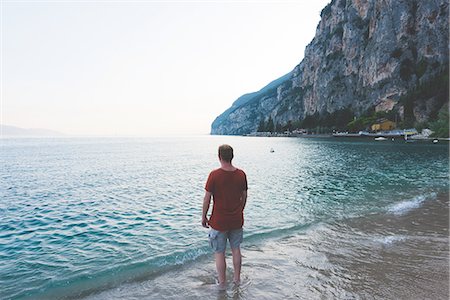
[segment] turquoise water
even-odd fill
[[[0,299],[77,297],[161,274],[174,266],[183,265],[210,253],[206,237],[207,232],[201,225],[201,206],[205,181],[210,170],[218,167],[217,146],[223,143],[230,143],[235,149],[235,165],[246,171],[249,183],[249,198],[245,213],[245,240],[250,243],[299,232],[312,225],[378,213],[400,214],[435,198],[449,189],[448,144],[415,143],[363,140],[200,136],[177,138],[109,138],[1,139],[0,168]]]

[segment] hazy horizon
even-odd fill
[[[87,1],[1,1],[1,124],[25,128],[43,128],[61,132],[68,135],[109,136],[151,136],[163,134],[176,135],[209,134],[212,121],[243,94],[257,91],[272,81],[289,72],[303,59],[304,49],[314,36],[320,17],[320,11],[330,1],[282,1],[278,2],[258,1],[216,1],[212,2],[192,1]]]

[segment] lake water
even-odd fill
[[[210,295],[214,286],[214,269],[207,240],[207,230],[201,226],[201,209],[205,183],[210,170],[219,167],[216,148],[223,143],[230,143],[235,149],[234,165],[246,171],[249,185],[249,196],[245,213],[243,283],[240,289],[218,294],[218,298],[270,299],[281,295],[285,298],[382,298],[411,296],[410,286],[416,286],[418,290],[439,289],[434,299],[448,296],[448,258],[449,143],[411,143],[352,139],[264,138],[220,136],[196,136],[198,137],[10,139],[0,139],[0,299],[56,299],[60,298],[127,299],[197,298]],[[392,268],[386,276],[381,270]],[[280,280],[278,271],[288,278]]]

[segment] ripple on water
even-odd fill
[[[118,276],[136,261],[142,262],[147,270],[155,270],[166,264],[176,264],[191,260],[207,252],[206,231],[200,225],[201,205],[206,178],[210,170],[217,167],[216,147],[224,141],[216,137],[181,139],[63,139],[9,140],[2,144],[0,176],[2,180],[0,208],[0,279],[5,288],[0,291],[0,299],[48,291],[67,282],[66,288],[84,276],[92,277],[93,282],[113,268]],[[431,152],[427,147],[400,144],[384,148],[378,144],[367,142],[350,143],[325,140],[285,139],[248,139],[236,137],[227,137],[236,150],[235,164],[246,171],[249,181],[249,198],[246,210],[246,235],[255,239],[269,239],[298,230],[306,224],[330,220],[344,220],[349,216],[389,211],[404,201],[412,201],[419,195],[427,195],[432,191],[448,190],[448,148],[437,145]],[[417,207],[412,204],[402,214],[390,213],[392,218],[401,218],[433,201],[426,200]],[[328,277],[314,273],[317,289],[327,278],[339,275],[339,270],[328,269]],[[318,262],[304,268],[327,270],[327,264],[321,265],[323,257],[319,255]],[[380,231],[373,237],[380,238],[400,235],[392,232]],[[346,239],[335,231],[329,238],[329,245],[336,245],[336,238]],[[316,244],[311,243],[301,252],[311,254]],[[429,233],[421,220],[414,220],[424,233]],[[352,237],[368,247],[370,243],[358,235]],[[330,290],[338,296],[338,286],[332,285]],[[404,157],[409,158],[415,164],[404,164]],[[365,256],[367,250],[362,245],[359,254]],[[397,246],[406,241],[400,240],[391,244]],[[269,153],[269,148],[276,148],[276,153]],[[106,276],[103,281],[113,280]]]

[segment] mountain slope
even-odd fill
[[[276,123],[283,125],[289,122],[301,122],[309,118],[322,120],[327,116],[339,115],[341,111],[348,111],[350,115],[358,117],[370,111],[386,111],[396,115],[400,121],[411,123],[429,121],[436,117],[440,108],[448,102],[448,0],[430,0],[426,1],[410,0],[334,0],[322,10],[315,37],[306,48],[304,60],[292,70],[288,78],[271,87],[270,92],[254,96],[251,101],[245,101],[238,106],[233,106],[215,120],[211,127],[211,134],[243,134],[255,131],[262,120],[267,121],[270,117]]]
[[[243,95],[236,100],[229,109],[216,118],[212,124],[212,128],[216,128],[214,134],[227,134],[228,130],[232,130],[236,134],[246,133],[253,128],[246,128],[245,126],[232,129],[235,122],[229,122],[230,120],[234,120],[236,117],[235,112],[239,110],[241,107],[245,107],[254,105],[260,101],[263,97],[270,98],[276,94],[276,89],[282,84],[287,81],[291,78],[291,72],[273,81],[264,87],[259,91]],[[251,115],[247,117],[254,118],[259,118],[255,115]]]

